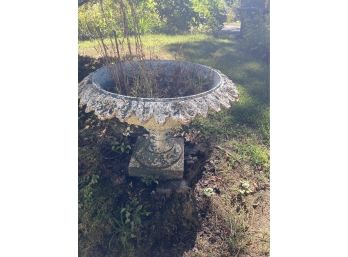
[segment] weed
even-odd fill
[[[119,198],[120,190],[110,188],[110,181],[103,179],[97,175],[92,175],[87,177],[79,179],[79,241],[79,251],[81,251],[81,256],[88,256],[89,249],[99,247],[105,250],[107,249],[108,238],[112,235],[114,226],[113,213],[114,199]]]
[[[200,117],[191,124],[189,128],[198,129],[207,140],[222,147],[229,153],[223,156],[222,165],[216,168],[222,172],[217,175],[221,178],[221,187],[226,186],[223,194],[210,196],[214,193],[211,189],[202,190],[198,193],[209,199],[212,204],[221,203],[220,209],[215,207],[210,211],[220,217],[218,226],[223,224],[227,232],[224,242],[218,242],[220,249],[213,253],[215,249],[213,243],[202,246],[197,253],[189,252],[187,256],[203,257],[210,256],[239,256],[243,255],[258,256],[265,256],[269,250],[269,233],[264,228],[262,234],[254,234],[258,227],[267,227],[268,214],[260,211],[268,206],[255,198],[259,195],[265,196],[265,192],[257,190],[256,194],[250,194],[251,189],[256,191],[256,183],[258,188],[264,184],[269,184],[269,177],[265,176],[269,171],[269,65],[253,57],[240,52],[240,41],[235,38],[223,39],[218,39],[202,34],[191,34],[187,35],[146,35],[142,37],[144,46],[155,49],[161,59],[174,59],[174,55],[180,45],[180,60],[185,60],[211,66],[220,70],[231,78],[237,85],[240,95],[240,101],[230,109],[210,114],[207,119]],[[151,241],[150,238],[133,238],[132,234],[138,236],[141,226],[145,227],[146,214],[141,215],[140,225],[134,226],[132,233],[130,222],[137,219],[133,218],[137,204],[130,206],[105,200],[104,195],[100,195],[98,191],[103,185],[103,190],[107,188],[100,181],[96,184],[90,186],[94,200],[93,206],[85,207],[79,214],[82,220],[83,235],[81,249],[92,249],[98,247],[109,240],[111,249],[119,251],[114,256],[122,256],[122,248],[121,236],[125,246],[132,250],[138,240]],[[97,41],[79,41],[79,54],[95,55],[93,48]],[[149,184],[156,183],[150,177],[142,181]],[[110,194],[109,198],[116,199],[121,198]],[[121,196],[128,202],[133,198]],[[126,224],[126,212],[130,221]],[[252,220],[254,212],[259,214]],[[136,44],[131,37],[132,47]],[[121,208],[127,208],[123,212],[121,217]],[[243,202],[237,200],[233,198],[241,198]],[[83,251],[81,256],[88,256]],[[213,188],[213,183],[207,186]],[[124,194],[126,190],[124,189],[120,194]],[[206,217],[215,217],[214,214]],[[132,252],[123,249],[123,252]],[[118,226],[114,220],[118,220]],[[143,206],[141,210],[147,209]],[[84,183],[89,184],[89,180]]]
[[[249,145],[247,149],[247,154],[249,155],[251,164],[252,164],[255,169],[260,170],[264,169],[267,173],[269,170],[269,166],[270,168],[269,161],[269,154],[267,150],[267,149],[258,145]]]
[[[246,180],[244,180],[240,182],[240,184],[238,192],[242,195],[246,195],[252,193],[253,191],[251,187],[250,182]]]
[[[228,245],[229,252],[235,256],[237,256],[244,251],[245,251],[246,247],[251,243],[250,237],[249,239],[248,234],[249,227],[248,225],[240,214],[238,215],[234,215],[230,217],[228,221],[229,223],[229,235],[226,240]]]
[[[109,248],[112,248],[112,244],[116,242],[113,241],[117,238],[117,240],[125,250],[129,250],[133,249],[133,241],[140,237],[139,235],[142,224],[142,219],[152,214],[146,210],[143,205],[141,205],[136,197],[133,197],[120,211],[118,216],[114,220],[114,227],[116,231],[110,240],[109,244]]]
[[[229,162],[230,166],[234,167],[237,163],[241,163],[243,162],[249,164],[256,171],[264,171],[268,175],[270,166],[269,159],[269,154],[268,149],[264,146],[258,143],[251,140],[245,142],[231,141],[230,144],[233,144],[234,148],[229,157]]]
[[[94,174],[92,175],[91,175],[89,179],[90,179],[88,183],[83,189],[83,195],[85,202],[92,202],[93,200],[93,196],[95,188],[99,180],[99,176]]]
[[[128,144],[124,142],[120,143],[117,142],[112,145],[112,150],[116,152],[125,153],[129,154],[131,150],[131,146]]]
[[[121,94],[137,96],[141,92],[146,92],[148,96],[152,96],[153,91],[157,91],[157,85],[155,75],[151,70],[146,68],[143,61],[145,56],[143,52],[143,45],[140,35],[139,22],[139,13],[133,0],[115,0],[108,7],[106,12],[104,2],[100,0],[97,4],[99,8],[99,17],[94,17],[86,22],[86,28],[91,38],[95,39],[97,43],[95,47],[96,51],[103,57],[102,59],[108,70],[114,82],[114,87],[116,92]],[[126,61],[132,61],[139,66],[138,76],[129,76],[128,72],[125,68]],[[119,11],[120,23],[115,22],[114,18],[108,17],[114,15]],[[135,43],[132,48],[131,37]],[[106,26],[108,31],[104,30]],[[110,44],[106,43],[110,40]]]

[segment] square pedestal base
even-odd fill
[[[160,169],[147,167],[142,164],[135,158],[134,153],[132,156],[129,164],[128,171],[129,176],[138,177],[153,177],[162,180],[182,179],[184,172],[184,138],[174,138],[175,143],[180,145],[183,150],[180,159],[169,167],[161,168]],[[138,137],[135,147],[135,152],[139,144],[141,144],[145,137]]]

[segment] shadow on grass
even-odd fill
[[[127,176],[127,170],[133,147],[137,136],[145,132],[140,129],[132,128],[133,133],[128,136],[123,135],[128,126],[115,120],[99,121],[93,113],[85,113],[84,108],[79,108],[79,256],[105,257],[109,256],[180,257],[194,246],[197,234],[202,225],[202,219],[211,207],[209,201],[197,203],[193,190],[188,190],[181,192],[174,188],[164,193],[158,193],[157,189],[162,185],[153,180],[144,180],[134,179]],[[203,167],[210,154],[209,147],[195,144],[185,143],[185,160],[191,155],[198,160],[193,164],[185,161],[185,177],[195,175],[190,180],[194,184],[199,181]],[[84,77],[102,65],[100,61],[92,58],[79,56],[79,82]],[[115,147],[121,145],[131,146],[129,151]]]
[[[213,41],[208,40],[197,42],[187,43],[179,45],[177,44],[168,45],[167,50],[173,53],[180,47],[182,52],[183,59],[193,62],[204,64],[220,70],[232,79],[236,83],[247,90],[248,94],[260,103],[269,105],[269,62],[258,58],[258,57],[249,55],[243,48],[241,41],[234,37],[230,38],[219,38]]]
[[[133,128],[135,132],[128,136],[122,135],[127,126],[115,120],[111,121],[98,121],[93,114],[85,114],[83,109],[79,109],[79,256],[107,257],[116,256],[182,257],[184,253],[194,247],[198,231],[210,231],[203,223],[204,219],[209,213],[211,208],[210,201],[198,201],[192,190],[185,193],[173,192],[168,195],[156,194],[157,185],[155,181],[143,181],[129,178],[126,173],[131,153],[112,149],[116,145],[128,145],[132,148],[135,142],[136,136],[144,132]],[[216,135],[234,135],[233,133],[247,134],[245,127],[263,130],[266,138],[269,131],[269,86],[268,63],[242,52],[240,42],[235,39],[220,38],[213,41],[203,41],[182,45],[182,59],[211,66],[220,70],[231,78],[238,85],[241,101],[232,108],[209,116],[209,119],[192,124],[201,127],[200,131],[212,133]],[[102,65],[102,61],[87,57],[79,56],[79,82],[87,75]],[[199,171],[205,170],[201,167],[209,158],[209,153],[198,155],[198,162],[190,168],[186,162],[185,171],[195,168]],[[169,45],[167,50],[175,51],[179,45]],[[201,175],[199,172],[193,180],[193,185],[199,181]],[[185,144],[185,151],[195,146]],[[121,213],[129,216],[129,221],[122,217]],[[235,124],[241,124],[240,129]]]
[[[207,65],[220,70],[235,82],[240,92],[240,102],[236,104],[232,109],[223,112],[223,115],[230,115],[229,119],[223,119],[224,124],[219,124],[226,126],[230,122],[231,126],[236,123],[249,127],[259,129],[267,142],[269,139],[269,100],[270,96],[269,87],[269,62],[256,56],[251,55],[243,48],[242,41],[236,36],[217,38],[213,40],[207,40],[196,42],[181,44],[182,45],[174,44],[169,45],[165,48],[170,52],[175,53],[179,47],[181,50],[181,59],[202,64]],[[216,123],[218,128],[220,118],[216,116],[222,114],[211,115],[211,122]]]

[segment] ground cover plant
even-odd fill
[[[165,35],[146,35],[143,40],[145,50],[155,46],[159,59],[177,59],[200,63],[219,69],[236,83],[240,92],[240,102],[231,109],[209,115],[208,119],[199,118],[190,125],[176,132],[185,137],[185,170],[190,172],[194,177],[190,185],[177,185],[177,192],[169,190],[153,177],[139,180],[127,177],[128,162],[137,136],[146,132],[140,128],[130,127],[117,121],[100,121],[92,114],[86,114],[81,108],[79,113],[79,256],[210,256],[268,256],[269,252],[269,63],[264,58],[250,54],[243,48],[243,40],[236,35],[215,37],[207,34],[183,35]],[[84,41],[79,43],[79,79],[101,66],[97,53],[93,49],[94,41]]]

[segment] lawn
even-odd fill
[[[82,108],[79,113],[79,245],[81,256],[176,256],[194,257],[250,256],[257,257],[269,255],[269,87],[269,63],[264,59],[248,53],[237,36],[229,35],[214,36],[202,34],[195,35],[147,35],[142,38],[146,54],[153,53],[161,59],[178,59],[204,64],[220,70],[236,83],[240,94],[240,101],[230,109],[209,115],[207,119],[198,118],[190,125],[183,128],[182,132],[186,139],[185,148],[196,148],[194,167],[186,166],[191,170],[199,170],[188,194],[152,195],[159,186],[157,181],[134,181],[126,176],[127,164],[136,136],[144,132],[138,128],[129,127],[117,121],[99,121],[91,114],[85,114]],[[97,42],[91,41],[79,42],[79,81],[88,73],[101,65],[99,61],[95,59],[98,55],[94,48]],[[124,214],[132,221],[127,223]]]
[[[172,52],[166,51],[165,47],[171,44],[175,44],[179,45],[181,44],[188,43],[199,42],[203,40],[209,40],[211,37],[205,34],[180,35],[170,36],[162,34],[157,34],[153,35],[143,35],[142,39],[144,50],[147,55],[151,52],[155,53],[162,59],[173,59],[176,54]],[[88,41],[80,41],[78,46],[80,55],[86,55],[90,56],[99,57],[99,56],[95,48],[98,45],[96,40],[90,40]],[[110,41],[106,41],[106,45],[110,45]],[[133,38],[130,40],[134,41]]]

